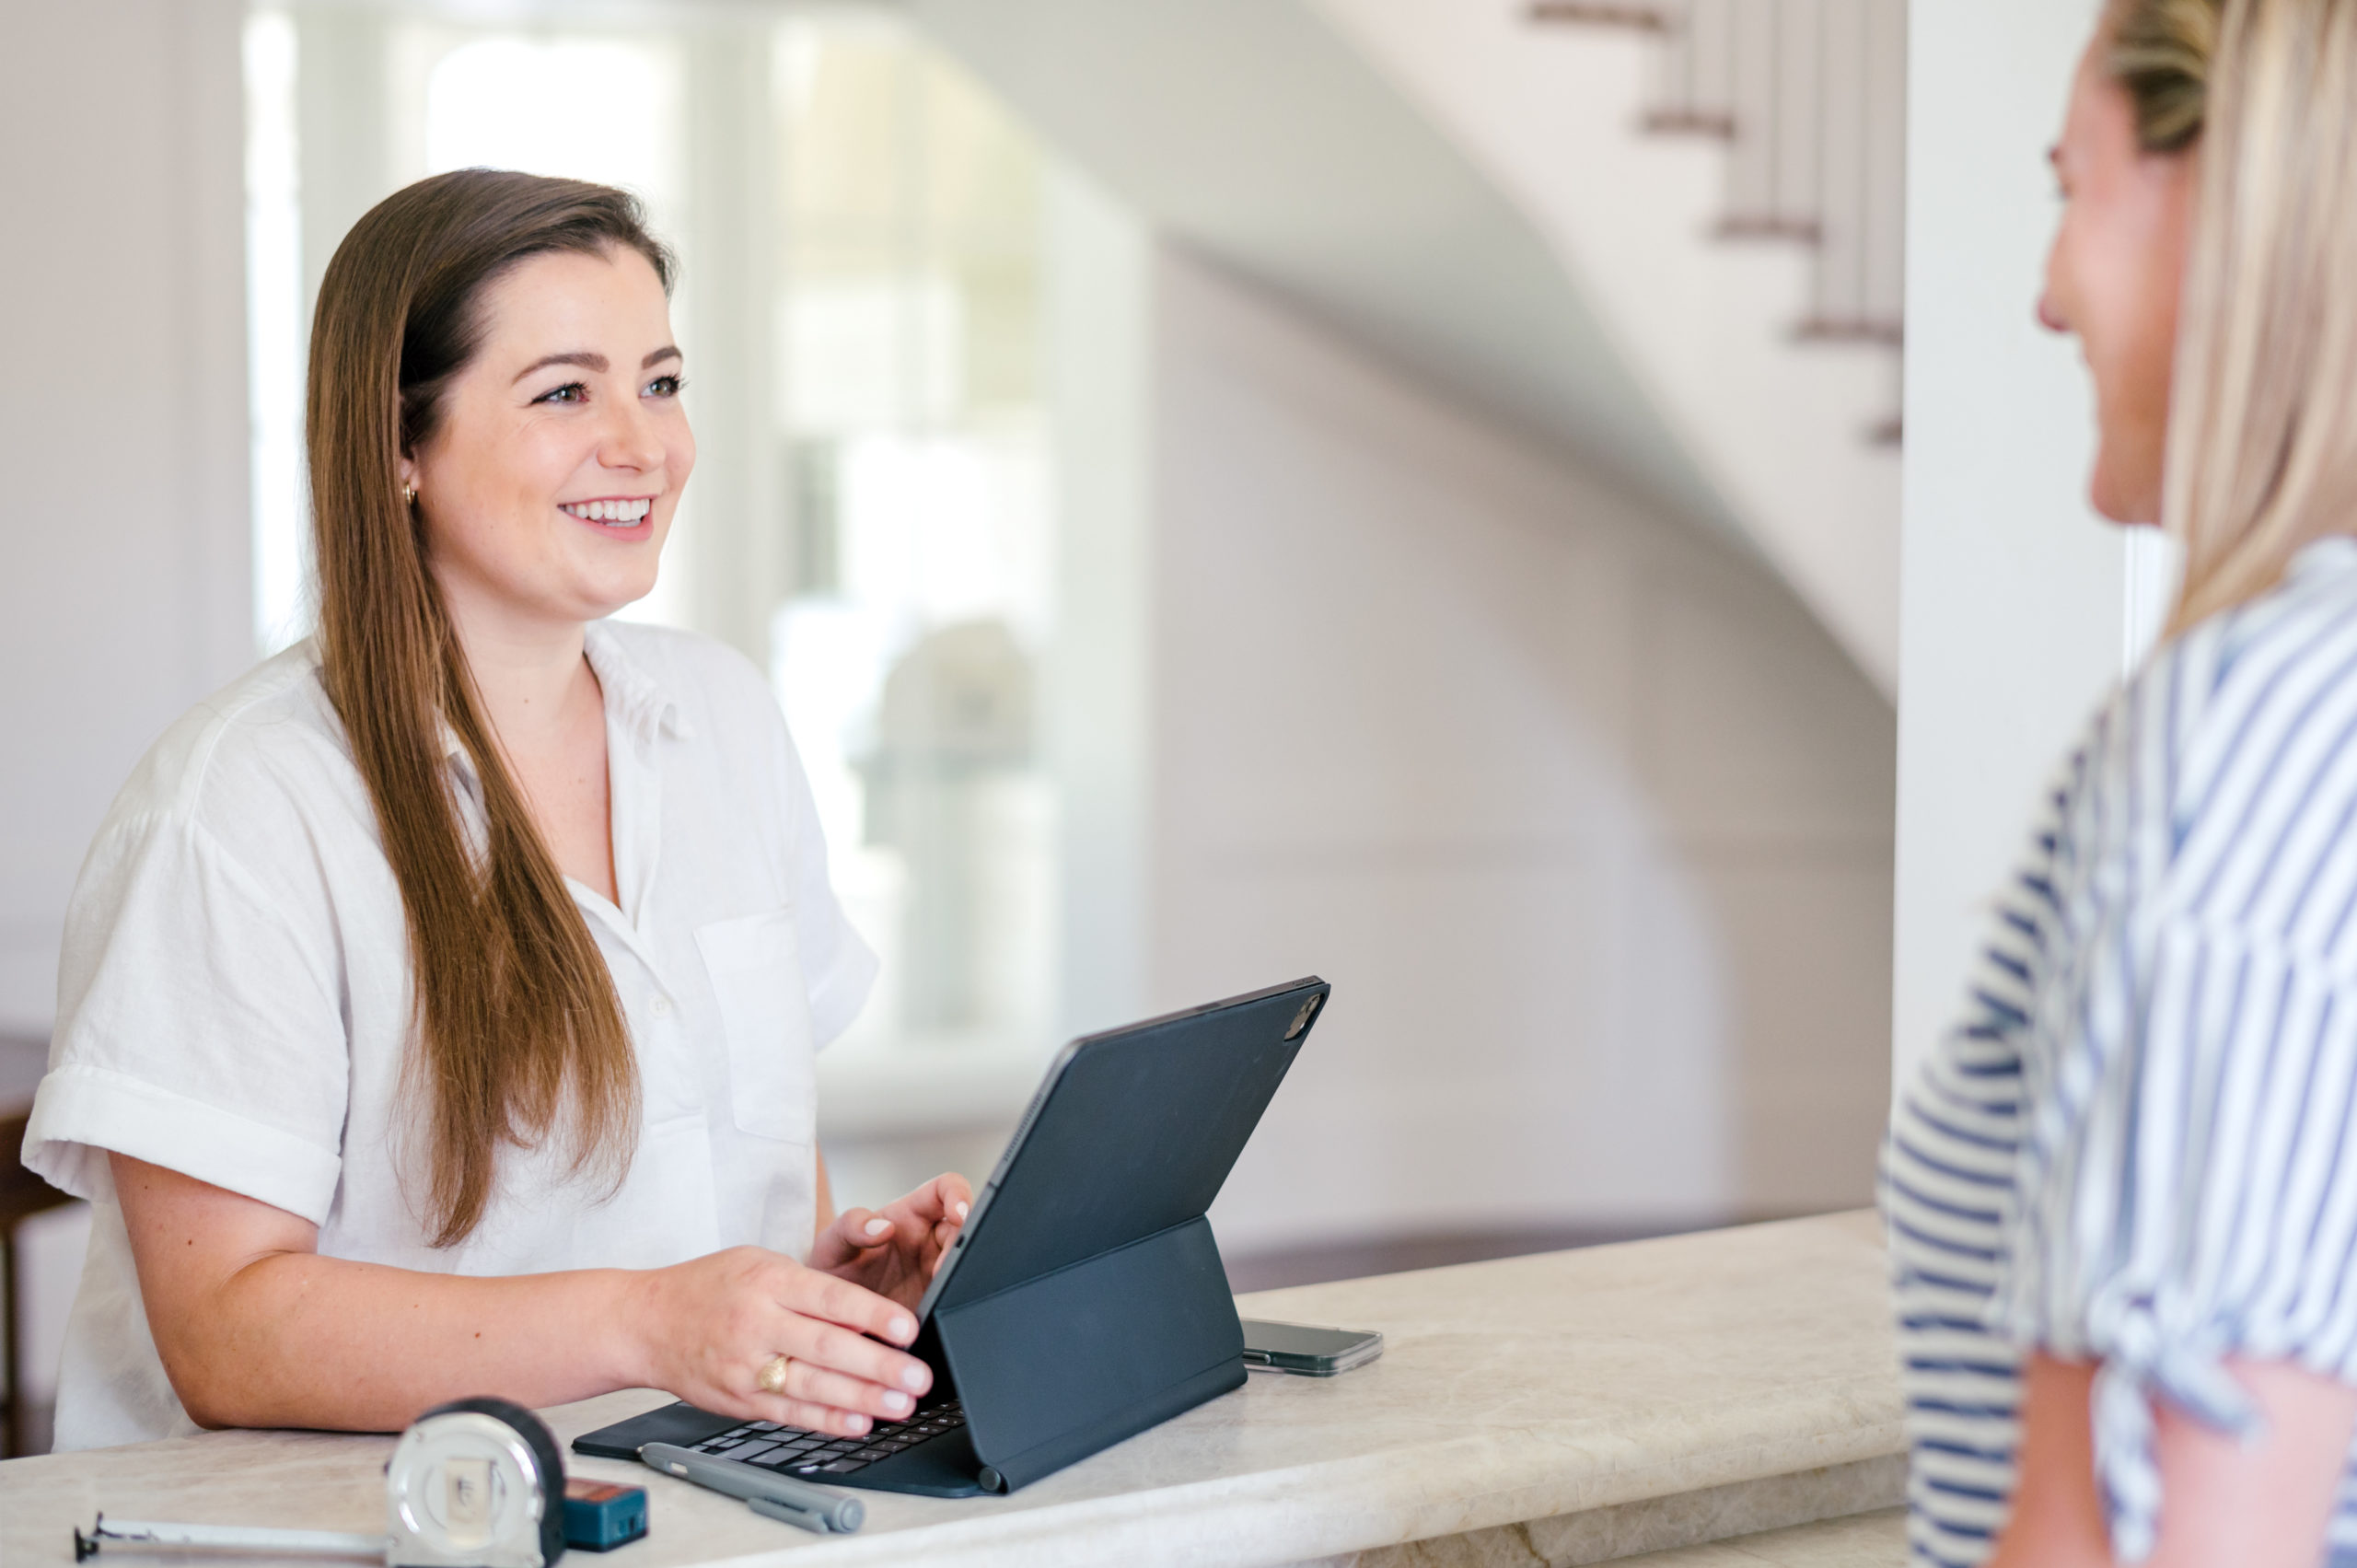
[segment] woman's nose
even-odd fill
[[[2038,300],[2035,313],[2038,323],[2050,332],[2068,333],[2071,330],[2070,325],[2053,303],[2050,292],[2042,292]]]
[[[662,467],[667,453],[656,422],[636,399],[621,405],[609,404],[612,411],[599,446],[598,460],[606,467],[645,470]]]

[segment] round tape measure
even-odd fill
[[[87,1537],[77,1527],[73,1535],[76,1562],[108,1547],[179,1551],[191,1549],[369,1559],[394,1568],[549,1568],[564,1553],[563,1458],[548,1428],[528,1410],[501,1399],[481,1398],[454,1401],[428,1411],[402,1434],[386,1468],[387,1521],[384,1535],[265,1527],[97,1519]]]
[[[548,1428],[528,1410],[501,1399],[461,1400],[431,1409],[403,1433],[387,1467],[387,1568],[549,1568],[565,1551],[561,1497],[564,1474],[561,1455]]]

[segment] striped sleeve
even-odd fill
[[[2235,645],[2232,629],[2198,633],[2129,709],[2087,811],[2065,830],[2086,857],[2073,880],[2069,950],[2039,986],[2033,1011],[2018,1219],[2001,1263],[1992,1316],[2020,1346],[2099,1365],[2092,1413],[2100,1488],[2119,1558],[2140,1562],[2153,1551],[2165,1503],[2153,1449],[2154,1409],[2162,1401],[2223,1432],[2249,1430],[2255,1412],[2224,1365],[2229,1356],[2284,1362],[2357,1384],[2357,1009],[2350,934],[2357,878],[2357,619],[2276,614],[2260,635]],[[2198,725],[2178,722],[2186,682],[2202,687]]]
[[[1883,1162],[1882,1201],[1888,1230],[1910,1454],[1909,1535],[1912,1560],[1927,1568],[1969,1568],[1986,1559],[2009,1511],[2018,1431],[2019,1352],[1987,1321],[2009,1216],[2022,1109],[2021,1037],[2034,1006],[2037,982],[2055,940],[2054,817],[2068,796],[2059,785],[2023,865],[1998,902],[1970,980],[1965,1021],[1939,1041],[1897,1098]]]

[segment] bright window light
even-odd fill
[[[294,22],[284,11],[262,10],[250,16],[242,38],[247,116],[245,168],[254,633],[261,653],[273,654],[308,633],[310,616],[306,598],[308,548],[302,436],[305,323],[301,320],[298,156],[296,105],[296,37]]]

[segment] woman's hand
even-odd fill
[[[912,1342],[917,1327],[912,1312],[851,1281],[757,1248],[742,1247],[641,1275],[644,1296],[635,1316],[643,1342],[647,1382],[716,1413],[851,1435],[867,1433],[874,1418],[904,1419],[933,1381],[925,1363],[890,1347]],[[764,1365],[778,1354],[788,1358],[784,1395],[764,1391],[756,1383]]]
[[[877,1213],[855,1208],[842,1214],[817,1237],[809,1256],[810,1266],[911,1308],[917,1305],[970,1211],[971,1191],[964,1177],[949,1174],[937,1178]]]

